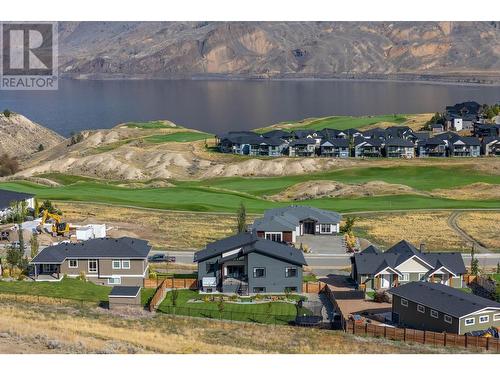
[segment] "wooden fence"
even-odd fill
[[[166,288],[187,289],[195,290],[198,288],[197,283],[197,279],[167,278],[163,279],[161,278],[157,278],[153,279],[146,279],[144,282],[144,288],[157,288],[165,281]],[[302,285],[302,289],[303,293],[318,293],[327,285],[323,282],[317,281],[319,282],[304,282]]]
[[[161,283],[157,288],[154,294],[149,303],[149,311],[155,311],[164,299],[167,293],[166,287],[167,281],[168,279],[164,279]]]
[[[188,289],[197,290],[197,279],[193,279],[191,278],[187,279],[181,278],[156,278],[154,279],[146,279],[144,282],[144,288],[158,288],[161,284],[165,282],[165,288]]]
[[[495,353],[500,353],[500,340],[492,337],[482,337],[459,335],[445,332],[441,333],[429,331],[423,331],[405,328],[398,328],[378,325],[367,323],[358,323],[348,320],[345,324],[345,331],[352,334],[373,337],[381,337],[386,339],[430,345],[448,347],[454,347],[481,350],[486,350]]]
[[[316,282],[304,282],[302,285],[302,292],[305,293],[320,293],[326,285],[324,282],[318,281]]]

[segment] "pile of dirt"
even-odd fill
[[[23,158],[38,151],[41,144],[43,149],[49,149],[65,139],[56,133],[40,125],[17,113],[11,113],[8,117],[1,113],[0,116],[0,154],[6,153],[12,157]]]
[[[438,189],[432,190],[431,194],[435,196],[452,199],[465,200],[496,200],[500,199],[500,185],[496,184],[480,183],[475,183],[461,187],[450,189]]]
[[[303,200],[319,198],[337,198],[373,196],[398,195],[405,194],[422,194],[407,185],[391,184],[381,181],[372,181],[360,184],[348,184],[327,180],[318,180],[316,181],[310,181],[296,184],[277,194],[266,198],[278,201]]]

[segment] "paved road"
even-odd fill
[[[317,275],[326,275],[350,267],[350,259],[348,254],[306,254],[305,257],[308,264]],[[491,268],[496,267],[497,263],[500,262],[500,253],[482,253],[476,254],[476,258],[479,260],[479,266],[482,268]],[[193,252],[169,251],[168,254],[176,257],[176,261],[179,263],[184,263],[193,264]],[[463,254],[464,262],[466,266],[469,266],[471,259],[470,254]],[[154,251],[151,253],[163,253],[160,251]]]

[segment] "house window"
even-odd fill
[[[444,321],[449,324],[452,324],[452,317],[448,315],[444,315]]]
[[[489,316],[487,315],[483,315],[485,316],[480,316],[479,318],[479,322],[481,323],[485,323],[489,322]]]
[[[409,273],[402,273],[402,276],[400,281],[409,281]]]
[[[71,268],[78,268],[78,261],[74,259],[70,259],[69,262],[69,263],[68,267]]]
[[[122,259],[121,264],[122,269],[130,269],[130,260],[123,260]]]
[[[288,287],[285,287],[284,290],[285,293],[296,293],[297,291],[297,287],[293,287],[292,286]]]
[[[438,318],[438,312],[436,310],[432,310],[431,308],[430,312],[430,316],[434,318]]]
[[[408,300],[402,298],[401,301],[401,305],[405,307],[408,307]]]
[[[422,305],[418,304],[417,307],[417,311],[421,313],[425,313],[425,307]]]
[[[331,233],[331,228],[330,224],[321,224],[320,227],[320,232],[323,233]]]
[[[466,319],[465,320],[465,325],[467,326],[474,325],[475,323],[475,318],[468,318]]]
[[[500,321],[500,314],[496,314],[493,316],[493,320],[496,321]]]
[[[121,269],[121,264],[120,260],[113,260],[112,263],[112,269]]]
[[[97,260],[93,259],[95,260],[88,260],[88,272],[91,273],[96,273],[97,271]]]
[[[120,285],[121,283],[121,278],[119,277],[113,277],[108,279],[108,284],[111,285]]]
[[[418,275],[418,279],[421,281],[425,281],[425,273],[419,273]]]
[[[206,263],[206,272],[209,273],[214,273],[215,271],[215,263]]]
[[[286,267],[285,270],[285,277],[289,278],[296,277],[297,277],[297,268],[290,267]]]
[[[261,278],[265,277],[265,268],[254,268],[253,271],[253,277],[256,278]]]
[[[253,289],[253,293],[266,293],[266,288],[264,287],[254,287]]]
[[[265,236],[266,239],[276,242],[282,242],[282,233],[280,232],[276,232],[278,233],[266,233]]]

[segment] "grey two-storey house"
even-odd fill
[[[307,264],[301,251],[293,247],[258,237],[252,233],[242,233],[208,244],[206,248],[194,254],[194,261],[198,263],[198,282],[200,292],[209,293],[235,293],[243,295],[265,293],[283,293],[287,291],[295,293],[302,293],[302,267]]]

